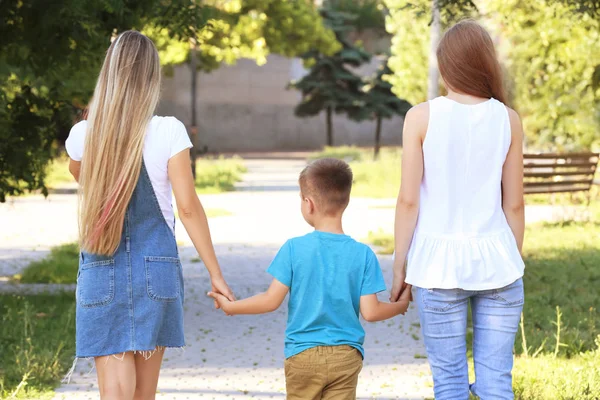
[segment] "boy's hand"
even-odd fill
[[[233,293],[225,281],[223,277],[217,277],[215,278],[211,278],[211,292],[222,294],[224,296],[230,301],[235,301],[236,299]],[[215,307],[216,309],[220,308],[219,302],[215,298]]]
[[[232,315],[230,311],[231,306],[231,302],[228,298],[223,295],[219,293],[213,292],[212,291],[207,293],[208,296],[213,298],[218,307],[215,308],[219,308],[221,309],[228,315]]]

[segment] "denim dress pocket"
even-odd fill
[[[77,283],[77,291],[76,295],[79,305],[87,308],[104,306],[109,304],[114,299],[115,291],[115,263],[114,259],[105,260],[92,262],[81,264],[79,269]]]
[[[176,301],[180,296],[180,259],[172,257],[164,257],[148,256],[144,258],[145,264],[148,296],[153,300],[158,301],[169,302]]]

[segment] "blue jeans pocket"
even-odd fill
[[[465,296],[461,296],[460,289],[420,289],[419,290],[425,310],[440,312],[445,312],[451,309],[465,300]]]
[[[513,283],[505,287],[496,290],[493,297],[496,300],[507,306],[524,305],[524,289],[522,277]]]
[[[78,272],[77,287],[77,291],[76,295],[78,304],[87,308],[103,306],[109,304],[114,299],[115,289],[115,282],[114,259],[105,260],[81,264]]]
[[[178,258],[170,257],[145,257],[145,262],[147,285],[147,292],[149,297],[154,300],[168,302],[177,300],[180,296],[180,277],[179,279],[180,261]]]

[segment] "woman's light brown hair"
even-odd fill
[[[161,76],[158,53],[152,41],[137,31],[126,31],[117,37],[109,48],[99,76],[87,118],[87,131],[84,151],[81,163],[80,184],[80,245],[83,250],[94,254],[111,255],[117,250],[120,242],[126,211],[139,177],[142,163],[142,155],[146,129],[159,100]]]
[[[494,98],[506,104],[506,97],[503,85],[502,72],[491,37],[483,27],[474,21],[467,20],[458,23],[449,29],[442,38],[437,49],[437,56],[440,73],[448,88],[456,92],[484,98]]]

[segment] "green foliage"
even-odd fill
[[[424,12],[414,7],[410,7],[408,1],[400,0],[385,0],[390,13],[387,19],[387,30],[393,35],[391,51],[392,55],[389,60],[388,65],[394,73],[386,77],[393,86],[393,91],[398,97],[403,98],[412,104],[417,104],[427,100],[428,57],[430,33],[428,23],[431,18],[430,11]],[[432,1],[429,0],[420,0],[414,2],[424,7]]]
[[[575,9],[558,2],[549,3],[544,0],[522,2],[515,0],[496,0],[491,3],[499,21],[500,33],[511,44],[507,47],[508,65],[514,88],[514,103],[522,118],[529,145],[536,148],[547,150],[569,151],[600,147],[600,88],[592,86],[600,59],[600,19],[595,19],[587,14],[578,14]]]
[[[204,193],[219,193],[229,191],[234,191],[234,184],[242,180],[242,174],[247,171],[243,161],[239,158],[228,158],[220,157],[216,159],[206,158],[197,161],[196,168],[196,187],[199,192]]]
[[[371,60],[371,56],[363,50],[355,46],[346,39],[346,34],[352,25],[353,16],[324,8],[321,12],[327,26],[331,28],[341,46],[341,50],[330,56],[316,49],[312,50],[305,55],[312,65],[308,74],[298,81],[291,82],[290,86],[302,92],[302,100],[295,110],[295,114],[300,117],[314,116],[320,114],[323,110],[327,110],[327,145],[333,145],[332,112],[339,114],[345,114],[351,119],[360,121],[360,113],[364,98],[362,78],[350,70],[350,66],[355,68]]]
[[[324,27],[320,16],[314,6],[308,1],[272,0],[234,0],[230,1],[212,0],[201,2],[194,0],[176,0],[168,9],[167,13],[151,21],[144,30],[158,44],[162,63],[166,65],[179,64],[189,59],[190,49],[190,42],[197,42],[198,69],[207,72],[217,68],[224,62],[230,64],[234,63],[241,57],[255,59],[260,66],[266,62],[266,56],[271,52],[290,57],[302,55],[314,47],[327,54],[337,51],[338,45],[332,32]]]
[[[116,0],[63,0],[53,3],[50,8],[45,0],[11,1],[0,7],[0,202],[5,201],[6,195],[18,195],[25,192],[40,189],[45,192],[44,178],[46,164],[53,155],[52,144],[56,137],[65,137],[73,121],[74,109],[84,105],[92,92],[96,73],[114,29],[120,30],[135,26],[139,20],[137,16],[144,15],[155,0],[138,1],[134,3]]]
[[[52,249],[50,255],[42,260],[33,262],[24,270],[19,279],[21,283],[44,283],[69,284],[76,283],[79,263],[79,249],[77,243],[72,243],[59,246]]]
[[[377,31],[385,31],[385,26],[384,5],[382,0],[327,0],[324,4],[325,7],[336,11],[353,15],[357,17],[353,23],[353,28],[360,32],[369,29]]]
[[[0,295],[0,376],[0,398],[28,399],[52,396],[52,392],[72,364],[75,351],[75,300],[73,294],[22,296]]]
[[[289,56],[299,55],[314,47],[326,55],[338,50],[338,44],[333,33],[324,27],[316,9],[309,1],[275,0],[209,0],[205,1],[193,0],[144,0],[132,2],[125,0],[55,0],[50,8],[45,0],[11,1],[0,8],[0,203],[8,196],[40,189],[47,192],[44,182],[46,165],[55,156],[52,145],[56,138],[65,139],[73,122],[76,109],[84,107],[92,94],[98,71],[112,35],[127,29],[140,28],[156,41],[164,64],[171,65],[184,62],[189,58],[190,40],[196,40],[199,70],[209,71],[218,67],[223,62],[233,62],[241,57],[251,57],[263,64],[269,51]]]
[[[402,116],[406,115],[411,106],[409,102],[399,98],[392,92],[392,84],[385,80],[384,77],[393,74],[388,64],[387,58],[382,63],[377,72],[372,78],[368,80],[364,89],[367,96],[365,100],[365,105],[362,111],[365,119],[383,118],[388,119],[397,115]]]
[[[366,119],[373,119],[377,120],[376,128],[375,132],[374,157],[377,158],[380,150],[380,143],[382,124],[382,120],[391,118],[396,115],[404,117],[412,105],[404,100],[397,97],[392,90],[392,84],[383,78],[393,73],[388,65],[388,59],[384,59],[377,73],[369,80],[364,88],[366,96],[365,95],[364,106],[361,111],[361,118]]]
[[[388,32],[393,35],[389,65],[394,74],[386,77],[393,86],[394,93],[400,98],[405,99],[412,104],[417,104],[427,100],[430,39],[430,29],[432,0],[384,0],[390,12],[386,24]],[[463,18],[472,16],[476,14],[477,8],[471,0],[439,0],[442,26],[444,29]]]
[[[65,153],[61,153],[57,156],[47,165],[45,183],[48,188],[54,189],[66,183],[76,183],[73,177],[69,171],[69,157]]]
[[[486,20],[488,27],[495,27],[499,35],[507,45],[500,47],[502,60],[507,69],[512,102],[522,117],[528,145],[538,150],[572,151],[600,147],[600,84],[600,15],[594,5],[598,1],[574,0],[537,0],[524,2],[516,0],[493,0],[486,2]],[[429,22],[431,18],[431,0],[385,0],[391,14],[387,20],[388,31],[394,35],[390,65],[395,74],[388,76],[396,94],[414,104],[426,100],[427,90],[429,39]],[[473,16],[477,10],[469,1],[447,1],[441,3],[443,25],[447,26],[463,16]]]

